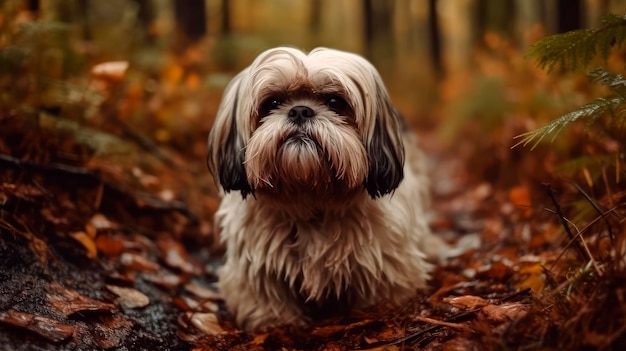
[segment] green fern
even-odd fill
[[[618,16],[610,14],[601,18],[601,26],[596,29],[582,29],[547,37],[533,44],[527,53],[527,57],[533,57],[537,59],[539,66],[550,71],[556,68],[567,71],[586,67],[595,57],[599,56],[606,61],[612,47],[621,47],[626,41],[626,16]],[[590,79],[608,88],[612,92],[608,96],[596,99],[550,122],[545,127],[516,136],[520,141],[512,147],[532,145],[531,150],[547,137],[551,136],[550,140],[553,141],[557,134],[570,123],[581,120],[591,125],[603,116],[609,116],[609,124],[599,127],[609,134],[621,136],[625,132],[626,118],[626,78],[622,75],[609,72],[601,67],[588,73]],[[616,140],[624,147],[624,143],[619,136]]]
[[[575,70],[586,67],[598,54],[604,59],[607,58],[612,47],[621,47],[626,41],[626,16],[618,16],[610,14],[602,16],[600,20],[601,27],[594,29],[581,29],[547,37],[540,40],[531,46],[527,53],[527,57],[532,57],[537,59],[539,66],[547,71],[551,71],[556,68],[564,70]]]
[[[526,146],[532,143],[531,150],[535,148],[538,144],[548,136],[552,135],[550,141],[553,141],[556,136],[564,127],[573,122],[580,120],[586,121],[588,124],[595,122],[600,117],[607,114],[612,118],[613,125],[619,126],[623,126],[625,118],[626,106],[626,80],[622,75],[613,74],[602,69],[598,69],[593,71],[589,74],[592,79],[598,81],[609,88],[615,94],[602,98],[597,98],[573,111],[566,114],[550,122],[546,125],[536,130],[521,134],[514,137],[514,139],[522,139],[511,148],[514,148],[520,145]]]

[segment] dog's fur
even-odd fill
[[[286,323],[302,323],[325,315],[328,311],[336,313],[369,306],[381,301],[401,303],[425,286],[432,266],[426,259],[438,255],[444,244],[430,233],[425,216],[428,199],[428,183],[424,168],[424,161],[413,135],[404,131],[403,123],[391,104],[387,91],[376,69],[366,60],[358,55],[320,47],[307,54],[297,49],[281,47],[265,51],[247,68],[237,75],[227,87],[209,138],[207,162],[216,182],[225,192],[215,219],[216,227],[226,247],[226,262],[219,272],[219,284],[228,308],[242,328],[249,330]]]

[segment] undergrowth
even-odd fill
[[[546,190],[555,205],[549,210],[561,224],[569,239],[564,251],[550,273],[555,281],[555,287],[543,296],[542,307],[549,309],[565,322],[564,328],[551,340],[554,345],[566,349],[592,348],[597,349],[612,349],[623,347],[626,343],[626,233],[624,222],[626,211],[626,193],[624,189],[626,133],[626,79],[622,74],[609,71],[606,63],[612,52],[619,52],[626,39],[626,16],[605,15],[598,29],[583,29],[547,37],[535,43],[528,51],[528,56],[536,59],[540,67],[548,70],[573,71],[584,68],[599,59],[604,64],[586,73],[590,80],[605,87],[608,93],[589,102],[553,120],[543,127],[517,136],[520,141],[512,147],[530,145],[532,150],[545,139],[553,140],[565,128],[583,128],[588,138],[577,141],[582,154],[566,162],[559,170],[570,190],[567,194],[557,193],[549,186]]]

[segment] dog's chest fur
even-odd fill
[[[243,201],[227,194],[216,217],[221,224],[221,234],[229,252],[227,265],[231,264],[252,278],[250,282],[257,282],[255,289],[261,296],[284,295],[302,303],[302,308],[314,311],[318,306],[322,309],[336,303],[343,306],[365,306],[373,303],[378,298],[388,298],[394,295],[384,292],[391,287],[403,283],[396,273],[412,263],[403,262],[398,258],[407,257],[401,252],[415,248],[406,222],[388,214],[394,212],[380,209],[388,202],[363,200],[360,204],[336,213],[324,212],[306,220],[299,220],[289,215],[279,215],[275,209],[263,205],[253,198]]]

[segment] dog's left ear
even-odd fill
[[[245,168],[243,164],[244,158],[244,142],[237,126],[237,112],[239,100],[239,83],[242,73],[232,80],[225,90],[224,96],[221,103],[208,139],[207,164],[217,186],[221,186],[226,192],[233,191],[240,191],[244,199],[252,190],[248,182]]]
[[[365,184],[366,189],[371,197],[375,199],[383,196],[394,191],[403,179],[404,151],[404,147],[401,135],[402,131],[405,127],[401,117],[394,108],[391,103],[388,94],[381,81],[377,80],[376,85],[377,95],[376,100],[375,121],[373,126],[373,130],[366,145],[369,165],[368,174]]]

